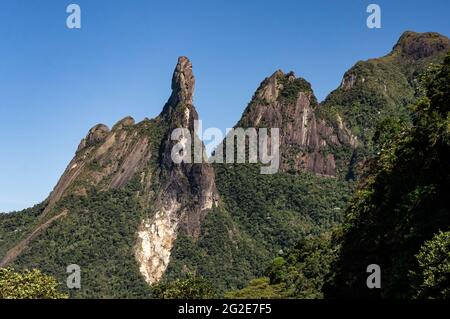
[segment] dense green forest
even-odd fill
[[[390,53],[385,56],[358,62],[346,72],[340,86],[329,94],[321,104],[317,111],[319,117],[325,119],[331,126],[338,127],[342,120],[359,140],[358,148],[351,150],[337,150],[338,157],[351,158],[346,178],[359,178],[365,165],[361,165],[372,158],[379,151],[380,141],[377,135],[390,128],[385,122],[396,123],[400,126],[410,126],[412,121],[410,106],[418,99],[420,88],[420,75],[424,73],[430,64],[440,64],[449,50],[449,39],[437,33],[430,32],[424,33],[417,33],[406,31],[401,37]],[[344,165],[348,165],[348,161],[344,161]],[[343,165],[338,162],[339,167]]]
[[[353,183],[336,179],[324,178],[306,172],[299,175],[285,174],[261,175],[256,165],[233,165],[217,164],[215,170],[217,175],[218,187],[223,199],[223,205],[208,215],[202,226],[202,234],[198,240],[182,235],[177,239],[165,280],[175,280],[185,271],[195,272],[211,281],[219,292],[243,287],[253,278],[264,274],[272,259],[283,254],[297,243],[300,238],[317,236],[343,222],[343,212],[353,187]]]
[[[38,204],[31,208],[22,211],[9,213],[10,214],[0,214],[0,256],[4,256],[7,250],[15,244],[27,233],[36,225],[37,221],[36,217],[41,214],[45,206],[44,204]]]

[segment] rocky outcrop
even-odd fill
[[[199,235],[202,222],[209,210],[217,203],[219,198],[215,184],[213,168],[208,164],[175,164],[171,157],[172,148],[177,141],[172,141],[171,136],[173,130],[177,128],[187,128],[196,139],[193,122],[199,118],[193,103],[195,83],[191,62],[185,57],[180,57],[174,72],[172,82],[172,93],[161,114],[155,119],[153,124],[165,128],[162,140],[152,140],[142,132],[151,124],[148,120],[136,125],[133,118],[127,117],[116,123],[111,131],[105,125],[98,125],[91,129],[85,139],[81,142],[76,155],[50,197],[50,202],[54,203],[67,193],[86,194],[87,188],[96,187],[101,189],[120,188],[128,184],[134,176],[139,176],[147,191],[140,194],[143,202],[152,201],[155,208],[154,214],[143,220],[139,228],[135,252],[136,259],[139,263],[141,272],[148,283],[152,284],[158,281],[164,273],[170,260],[170,254],[178,232],[182,231],[195,238]],[[151,179],[154,174],[158,174],[158,191],[153,192]],[[152,156],[158,156],[158,167],[151,167],[149,163]],[[152,144],[157,145],[157,154],[152,153]],[[202,142],[197,140],[202,146],[200,151],[205,152]],[[74,183],[78,180],[83,180],[83,183]]]
[[[184,230],[189,234],[193,236],[197,236],[199,231],[199,226],[204,216],[204,211],[213,207],[218,202],[218,196],[215,185],[214,174],[212,166],[205,161],[203,163],[195,164],[187,163],[175,164],[171,157],[172,148],[179,141],[173,141],[171,138],[172,131],[177,128],[184,128],[188,129],[192,138],[192,143],[196,142],[201,146],[198,150],[192,147],[192,157],[194,157],[194,152],[201,152],[198,157],[202,156],[206,160],[206,155],[204,146],[195,133],[195,121],[199,119],[197,112],[193,104],[195,81],[192,71],[192,63],[185,57],[180,57],[174,72],[172,83],[172,94],[159,117],[167,123],[168,129],[167,133],[164,138],[161,156],[161,180],[164,190],[162,193],[164,200],[159,200],[164,204],[168,197],[179,202],[185,206],[190,206],[190,202],[194,201],[199,203],[198,207],[192,207],[187,215],[187,220],[182,222]],[[169,207],[174,207],[170,203]]]
[[[72,193],[80,195],[86,194],[88,189],[95,187],[105,190],[113,188],[119,188],[124,186],[139,172],[144,171],[147,166],[151,156],[152,157],[150,144],[159,141],[150,141],[148,137],[137,133],[137,127],[133,130],[134,119],[128,117],[116,124],[111,131],[107,126],[101,124],[97,125],[90,129],[86,137],[81,141],[75,156],[69,164],[53,191],[49,196],[47,208],[44,212],[47,212],[53,208],[54,204],[66,195]],[[125,130],[126,126],[132,128],[131,130]],[[147,123],[142,123],[141,126],[147,125]]]
[[[127,117],[116,123],[111,130],[106,125],[100,124],[94,126],[80,143],[75,155],[46,201],[46,207],[40,217],[40,223],[33,232],[11,250],[2,261],[2,265],[12,262],[22,252],[25,247],[56,219],[66,216],[57,210],[57,204],[68,195],[89,196],[89,190],[103,191],[123,188],[133,181],[140,183],[140,191],[135,194],[142,206],[142,211],[149,211],[148,218],[143,219],[136,235],[135,256],[142,274],[146,281],[150,284],[157,282],[163,275],[170,261],[171,250],[180,231],[195,238],[200,234],[201,224],[206,215],[218,202],[219,198],[216,188],[213,168],[208,164],[174,163],[171,157],[172,146],[178,141],[172,141],[171,136],[173,130],[177,128],[187,128],[194,137],[194,121],[198,119],[198,115],[193,104],[195,81],[192,71],[192,63],[185,57],[180,57],[174,72],[172,83],[172,93],[161,114],[153,120],[145,120],[136,124],[133,118]],[[203,154],[204,148],[202,142],[197,139]]]
[[[406,57],[413,60],[419,60],[434,56],[437,54],[444,52],[445,53],[450,50],[450,40],[446,37],[438,33],[434,32],[417,33],[411,31],[407,31],[403,33],[393,49],[393,53],[397,53],[401,54],[404,58]]]
[[[407,31],[403,33],[391,52],[385,56],[358,62],[344,74],[341,84],[337,89],[330,93],[320,106],[322,117],[337,130],[338,136],[346,127],[359,138],[357,148],[352,154],[349,163],[347,151],[348,178],[356,178],[362,175],[366,162],[376,155],[380,146],[374,139],[378,132],[381,123],[393,120],[402,121],[404,126],[408,126],[411,116],[410,105],[417,99],[417,87],[420,81],[421,74],[427,70],[431,63],[441,63],[446,53],[450,51],[450,40],[446,37],[434,32],[419,33]],[[342,133],[339,140],[353,145]]]
[[[131,116],[127,116],[118,122],[113,126],[113,130],[116,130],[127,127],[131,127],[135,125],[135,120]]]
[[[175,116],[173,112],[180,109],[180,107],[185,106],[189,106],[193,107],[193,99],[195,87],[195,78],[193,74],[192,68],[192,64],[187,57],[183,57],[178,58],[178,62],[173,74],[171,87],[172,89],[172,93],[168,101],[164,107],[160,117],[162,117],[167,121],[173,121],[174,117]]]
[[[152,284],[158,282],[164,274],[169,264],[170,260],[171,251],[177,236],[177,231],[180,219],[177,215],[177,211],[181,208],[178,206],[169,207],[165,206],[151,218],[143,221],[139,229],[135,253],[136,259],[138,261],[140,271],[147,283]],[[172,204],[177,205],[175,201]]]
[[[353,147],[358,143],[356,139],[341,121],[341,125],[336,128],[330,126],[323,120],[315,116],[319,106],[309,83],[303,79],[297,78],[293,72],[285,74],[279,69],[271,76],[265,79],[261,84],[236,127],[257,127],[280,128],[281,171],[309,171],[319,175],[336,176],[336,164],[334,156],[329,150],[330,145],[338,147],[344,144]]]

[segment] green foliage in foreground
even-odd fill
[[[216,298],[217,294],[211,283],[202,277],[192,274],[187,274],[186,278],[182,279],[178,279],[173,281],[169,283],[163,283],[152,286],[153,297],[159,299],[211,299]]]
[[[226,292],[225,297],[230,298],[255,299],[291,298],[310,299],[323,298],[322,288],[329,272],[332,261],[336,258],[336,251],[330,239],[326,236],[303,238],[292,250],[274,259],[266,272],[266,277],[259,278],[251,281],[248,286],[240,290]]]
[[[416,105],[414,110],[413,127],[402,131],[395,139],[383,145],[380,156],[372,163],[370,174],[350,205],[341,243],[340,255],[333,267],[337,271],[326,291],[326,296],[333,297],[380,298],[442,298],[448,296],[449,283],[448,260],[448,238],[444,235],[439,235],[441,231],[447,232],[450,228],[450,198],[448,193],[450,183],[450,54],[441,67],[434,70],[423,85],[426,94]],[[366,269],[369,264],[379,264],[382,271],[382,288],[369,290],[366,286]]]
[[[0,268],[0,299],[64,299],[68,297],[68,295],[59,291],[58,289],[59,283],[55,278],[43,274],[38,270],[27,270],[23,272],[16,272],[11,268]]]
[[[419,253],[416,257],[419,265],[418,270],[412,272],[412,278],[416,285],[417,292],[416,297],[420,298],[427,297],[446,299],[450,298],[450,232],[439,232],[430,240],[425,242],[425,243],[421,248]]]

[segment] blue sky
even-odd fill
[[[178,56],[186,54],[192,61],[196,78],[195,104],[205,127],[217,127],[223,130],[234,125],[261,81],[276,70],[293,71],[311,82],[317,96],[321,100],[340,83],[343,73],[357,61],[387,54],[403,31],[435,31],[450,36],[449,14],[450,6],[449,0],[407,1],[352,0],[344,1],[311,1],[191,0],[187,1],[101,0],[47,0],[43,1],[2,0],[0,4],[0,151],[0,211],[9,211],[28,207],[45,199],[71,159],[79,142],[91,127],[100,122],[110,126],[129,114],[137,120],[157,115],[170,94],[171,75]],[[66,29],[66,6],[71,3],[78,3],[82,10],[82,30]],[[366,7],[371,3],[380,4],[382,11],[382,29],[366,28]]]

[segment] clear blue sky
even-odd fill
[[[260,82],[277,69],[292,70],[312,83],[317,96],[321,100],[340,83],[343,73],[357,61],[387,54],[404,30],[441,32],[449,37],[450,29],[448,17],[450,2],[446,0],[410,1],[383,1],[375,0],[323,1],[279,0],[275,1],[227,0],[150,1],[138,0],[44,0],[2,0],[0,4],[0,151],[0,212],[26,208],[45,199],[71,159],[79,142],[94,124],[104,123],[110,126],[128,114],[139,120],[157,115],[170,94],[171,75],[178,56],[186,55],[192,60],[197,81],[195,103],[205,127],[227,128],[235,124]],[[82,11],[82,30],[66,29],[66,6],[71,3],[80,4]],[[382,11],[382,29],[367,29],[366,24],[366,6],[371,3],[380,4]]]

